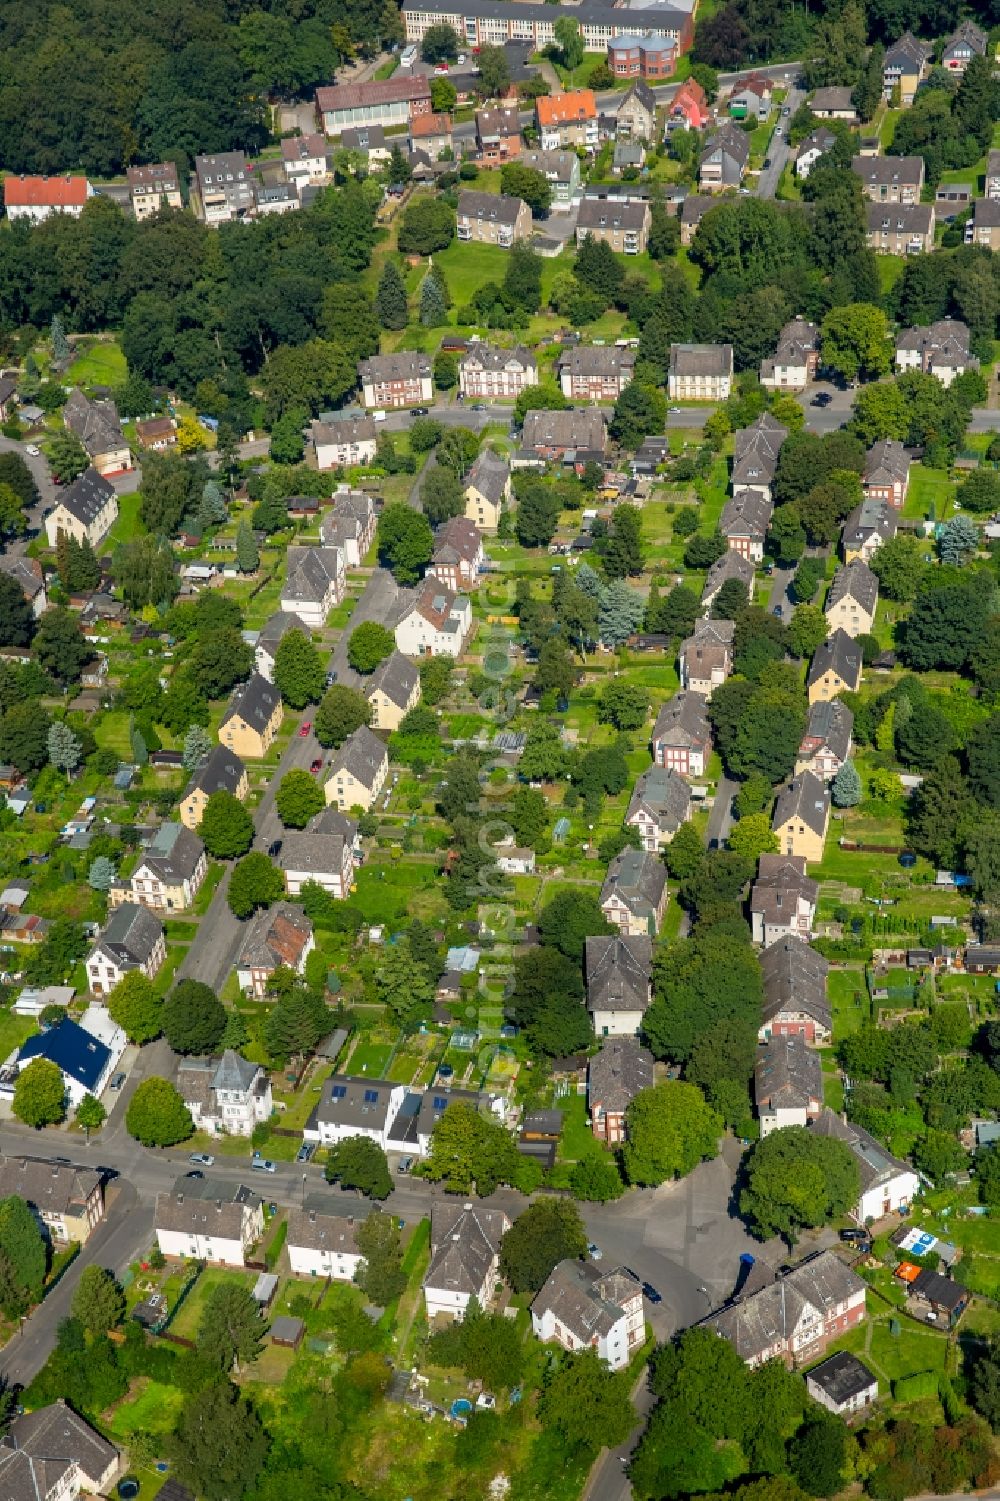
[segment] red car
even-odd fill
[[[310,769],[311,773],[316,774],[321,770],[323,765],[322,758],[317,758],[310,764]]]
[[[304,721],[300,727],[299,734],[300,738],[306,738],[310,733],[312,726],[312,721]]]

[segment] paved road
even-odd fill
[[[769,163],[759,174],[755,191],[757,197],[771,199],[775,197],[778,184],[785,166],[791,154],[787,133],[789,120],[806,97],[804,92],[793,87],[788,92],[779,118],[771,137],[766,158]],[[781,135],[776,134],[780,128]]]
[[[234,963],[247,926],[232,915],[226,898],[229,876],[228,870],[215,892],[207,913],[201,919],[196,937],[178,971],[178,978],[194,978],[219,991]],[[281,824],[273,807],[280,778],[295,767],[308,770],[314,759],[326,757],[313,732],[303,738],[297,731],[289,742],[254,814],[255,830],[254,849],[263,850],[281,833]],[[397,597],[397,588],[390,574],[379,567],[370,577],[351,617],[351,629],[366,621],[386,622]],[[347,663],[347,631],[343,634],[329,660],[329,670],[337,672],[338,681],[354,687],[358,679]]]
[[[732,822],[732,801],[739,788],[739,782],[723,775],[718,784],[714,804],[711,810],[706,833],[706,844],[709,849],[720,847],[727,836]]]

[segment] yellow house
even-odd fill
[[[385,783],[388,770],[388,756],[384,742],[366,726],[361,726],[348,737],[331,763],[331,768],[324,788],[327,805],[334,804],[344,812],[356,806],[367,812],[374,804]]]
[[[283,707],[280,694],[276,688],[257,672],[246,683],[236,690],[225,713],[218,732],[220,743],[243,758],[260,759],[267,753],[283,720]]]
[[[96,549],[116,522],[118,514],[118,503],[116,493],[110,482],[90,466],[63,493],[45,519],[46,536],[50,547],[56,547],[60,531],[82,544],[86,540]]]
[[[203,763],[196,769],[179,804],[180,820],[187,829],[196,830],[202,819],[207,801],[215,793],[226,790],[243,802],[248,792],[248,776],[242,761],[223,744],[215,747]]]
[[[831,807],[831,794],[825,782],[809,771],[796,776],[779,792],[772,821],[772,830],[779,840],[780,854],[804,857],[809,862],[818,862],[822,860]]]
[[[860,685],[862,674],[862,649],[843,629],[839,628],[822,642],[814,654],[807,679],[808,703],[831,700],[844,692],[855,692]]]
[[[857,558],[852,562],[838,568],[830,589],[824,612],[831,632],[842,631],[852,638],[872,633],[878,598],[878,579],[862,558]]]
[[[511,487],[510,471],[506,461],[488,449],[484,449],[475,460],[465,485],[465,517],[477,525],[481,531],[497,532],[504,505],[510,503]]]
[[[405,716],[420,700],[421,690],[419,671],[400,651],[393,651],[364,684],[364,690],[371,709],[371,724],[374,729],[395,731]]]
[[[76,1167],[64,1161],[35,1159],[28,1157],[0,1157],[0,1197],[17,1196],[30,1205],[55,1241],[63,1243],[75,1241],[83,1245],[104,1214],[103,1180],[100,1174],[86,1167]]]

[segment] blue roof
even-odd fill
[[[107,1066],[111,1056],[109,1049],[100,1041],[87,1032],[71,1019],[67,1018],[57,1025],[28,1039],[20,1050],[19,1059],[23,1061],[41,1057],[55,1063],[63,1073],[78,1081],[86,1090],[93,1090]]]

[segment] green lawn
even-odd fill
[[[831,970],[828,977],[827,988],[833,1011],[834,1040],[839,1042],[844,1036],[858,1029],[871,1014],[864,973],[861,969],[845,970]]]
[[[441,912],[446,904],[440,891],[435,865],[401,861],[397,863],[366,864],[355,876],[356,890],[349,901],[361,911],[367,924],[385,925],[393,929],[408,917]]]
[[[936,520],[946,519],[951,513],[951,500],[955,492],[955,487],[946,470],[930,468],[918,462],[911,466],[909,486],[902,513],[905,518],[926,519],[932,514]]]
[[[117,1407],[109,1425],[110,1431],[114,1436],[126,1441],[135,1431],[144,1431],[152,1433],[168,1433],[172,1431],[184,1399],[184,1393],[176,1387],[148,1379],[140,1389]]]
[[[145,529],[139,517],[140,499],[139,493],[135,492],[122,495],[118,498],[119,515],[107,538],[104,548],[112,548],[119,544],[127,542],[144,533]]]
[[[80,340],[77,345],[80,352],[66,372],[65,383],[75,385],[103,385],[111,387],[121,385],[127,377],[127,365],[124,354],[114,340],[97,341]]]
[[[486,282],[503,283],[509,257],[507,252],[499,247],[474,243],[461,243],[456,240],[444,250],[435,254],[434,263],[443,270],[455,307],[466,305],[478,288]],[[542,261],[542,297],[544,303],[558,271],[568,269],[572,258],[562,255]]]
[[[879,281],[880,291],[884,296],[892,289],[903,273],[906,262],[905,257],[891,254],[877,254],[875,258]]]
[[[32,1035],[38,1030],[36,1022],[31,1018],[14,1015],[10,1010],[0,1011],[0,1062],[4,1061]],[[15,963],[17,956],[12,956]]]

